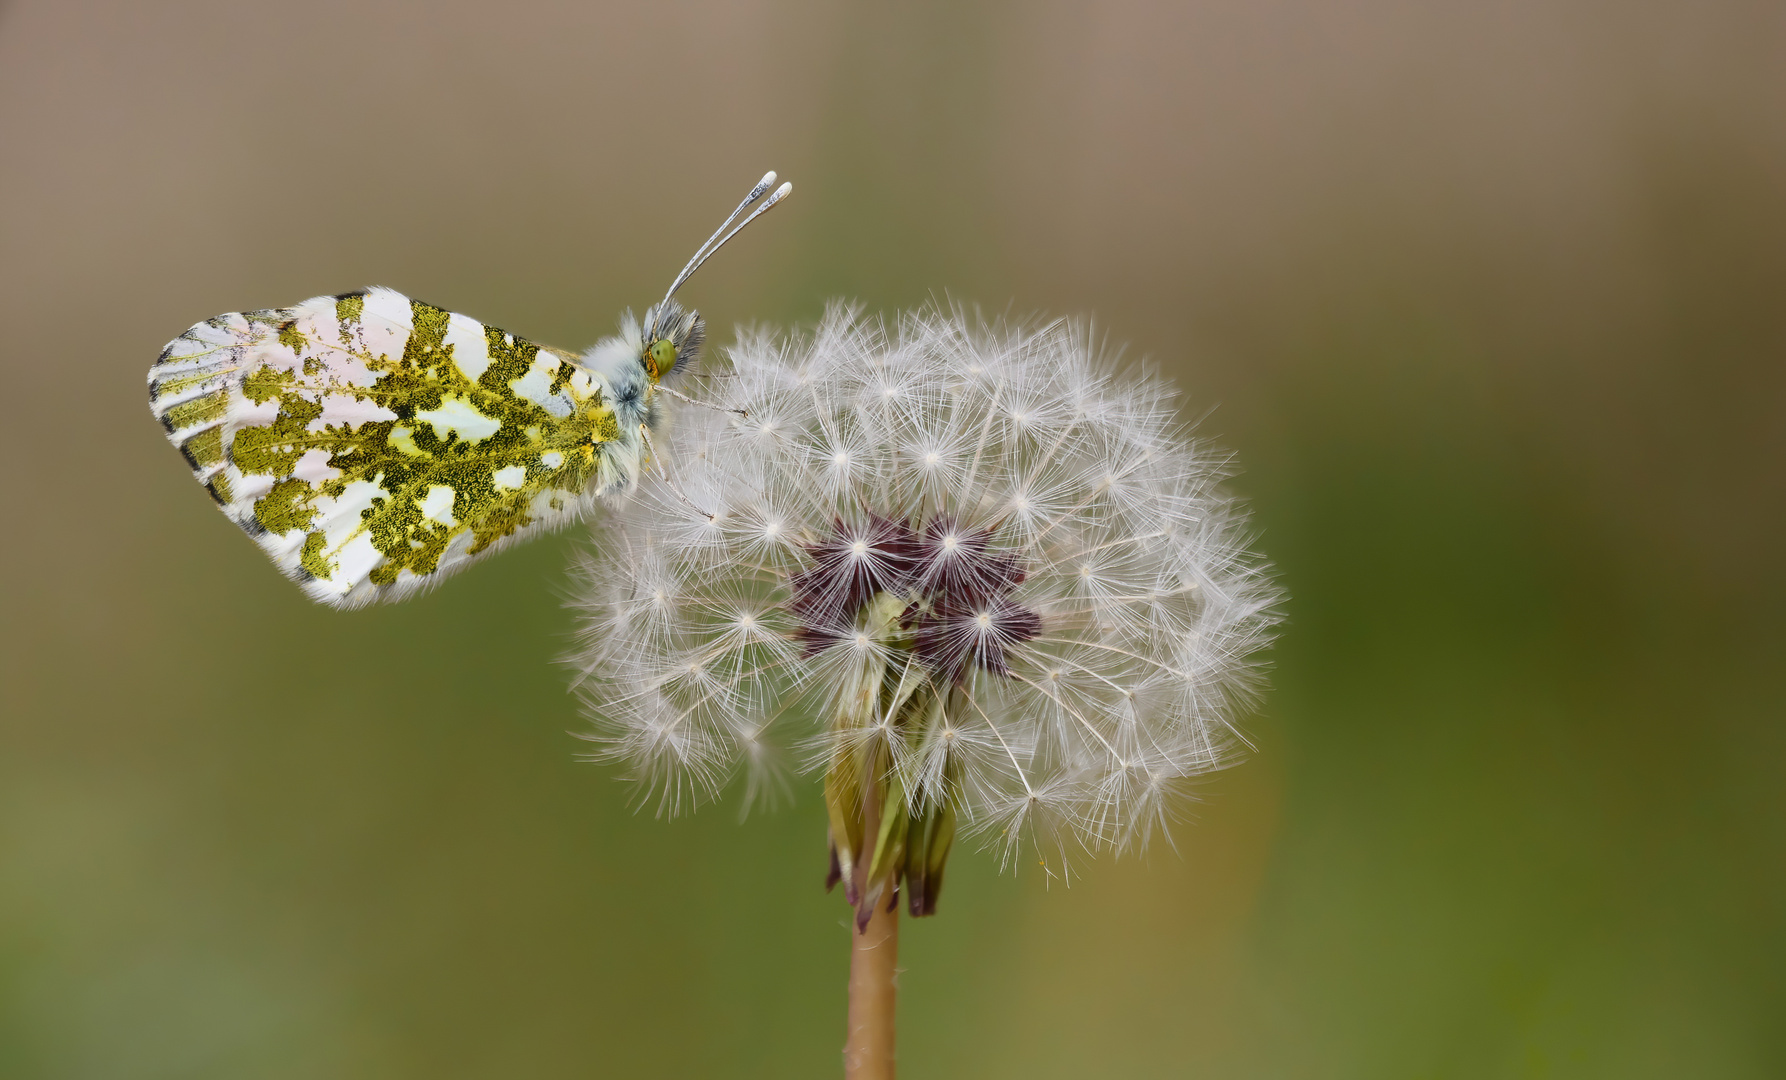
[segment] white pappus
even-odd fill
[[[575,597],[583,641],[573,658],[600,755],[620,762],[669,813],[710,796],[742,770],[748,800],[773,792],[795,765],[824,771],[833,865],[862,921],[877,900],[904,888],[913,914],[930,914],[958,823],[1011,854],[1028,838],[1052,867],[1075,848],[1137,848],[1169,821],[1184,782],[1229,763],[1242,743],[1236,719],[1259,681],[1258,652],[1270,640],[1279,592],[1248,543],[1243,514],[1222,486],[1229,457],[1192,440],[1176,412],[1176,390],[1159,376],[1120,373],[1073,321],[1029,327],[972,325],[960,310],[924,309],[885,323],[839,305],[805,336],[749,335],[729,351],[731,371],[710,382],[713,409],[685,411],[668,457],[677,485],[644,493],[626,515],[597,522]]]

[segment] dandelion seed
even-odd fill
[[[690,499],[649,492],[629,515],[599,522],[574,604],[581,610],[580,687],[604,755],[624,762],[666,813],[711,796],[742,768],[748,801],[783,789],[782,762],[790,751],[824,774],[834,883],[841,883],[861,922],[900,893],[913,915],[934,912],[957,827],[990,843],[1008,866],[1028,843],[1053,875],[1077,849],[1135,849],[1168,825],[1185,780],[1229,764],[1242,744],[1233,723],[1258,679],[1253,658],[1270,637],[1278,593],[1245,543],[1243,517],[1219,485],[1228,459],[1187,439],[1167,383],[1118,376],[1094,354],[1083,329],[1064,322],[1037,329],[974,329],[957,313],[929,309],[886,325],[837,307],[804,339],[749,338],[731,351],[735,377],[714,381],[717,410],[685,410],[669,449]]]

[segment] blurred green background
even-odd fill
[[[815,793],[741,824],[726,806],[671,823],[633,814],[612,769],[579,762],[561,600],[572,535],[532,544],[405,606],[343,614],[308,605],[210,505],[145,409],[144,372],[166,340],[208,315],[381,283],[547,342],[580,347],[653,298],[742,189],[770,166],[797,183],[795,197],[684,291],[715,326],[810,321],[838,294],[887,310],[946,295],[1020,313],[1085,314],[1181,381],[1206,433],[1239,452],[1243,493],[1292,599],[1253,760],[1209,780],[1171,849],[1090,867],[1070,889],[958,852],[939,918],[906,926],[901,1062],[910,1077],[1771,1077],[1786,1075],[1786,634],[1786,16],[1777,2],[1198,0],[1192,3],[297,3],[17,1],[0,10],[0,292],[7,508],[0,544],[0,1076],[25,1078],[822,1077],[838,1074],[847,944],[842,901],[823,894],[823,812]]]

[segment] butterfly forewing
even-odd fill
[[[216,502],[314,599],[344,607],[409,594],[499,547],[575,518],[604,486],[604,458],[622,438],[605,380],[562,353],[386,289],[316,298],[292,308],[225,314],[196,325],[169,344],[149,374],[151,407]]]

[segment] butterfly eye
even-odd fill
[[[677,359],[677,351],[675,345],[667,339],[660,339],[652,343],[649,349],[649,354],[659,377],[668,374],[675,364]]]

